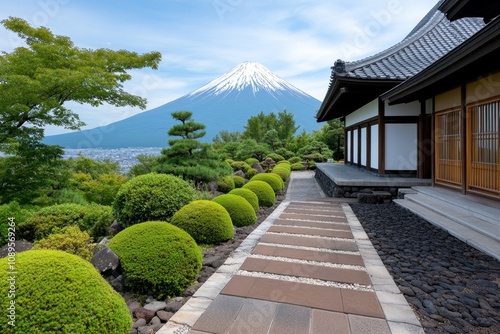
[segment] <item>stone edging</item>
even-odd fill
[[[425,333],[420,323],[412,309],[390,275],[368,237],[356,216],[348,204],[341,204],[357,244],[375,291],[392,333],[424,334]]]
[[[286,208],[291,201],[284,201],[251,233],[247,237],[233,253],[201,287],[196,292],[170,319],[156,334],[183,334],[188,332],[194,325],[199,318],[207,309],[213,300],[218,296],[220,292],[231,278],[239,269],[245,260],[250,254],[260,239],[267,231]]]

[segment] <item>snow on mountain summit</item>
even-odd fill
[[[264,66],[257,62],[244,62],[202,87],[188,94],[190,97],[201,94],[214,94],[212,95],[228,94],[235,91],[240,92],[250,87],[254,95],[258,92],[262,90],[273,96],[278,97],[282,92],[286,92],[298,95],[309,95],[302,91],[276,75]]]

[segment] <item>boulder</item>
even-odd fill
[[[100,273],[111,272],[115,270],[119,267],[120,262],[118,256],[107,246],[104,245],[99,247],[101,249],[96,252],[90,261],[94,266]]]
[[[138,319],[144,319],[148,324],[155,316],[156,312],[152,310],[148,310],[142,307],[139,307],[135,312],[135,317]]]
[[[15,252],[18,253],[32,249],[33,245],[32,243],[24,241],[17,240],[14,242],[15,246]],[[9,245],[7,244],[0,249],[0,258],[6,257],[8,255],[9,251]]]
[[[256,172],[258,173],[264,173],[264,170],[261,164],[259,163],[254,163],[250,166],[258,171]]]
[[[109,232],[111,236],[115,236],[117,234],[121,231],[123,230],[123,226],[116,220],[115,219],[108,229]]]

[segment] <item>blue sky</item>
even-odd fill
[[[243,61],[257,61],[295,86],[320,100],[325,96],[329,82],[331,67],[337,58],[353,61],[381,51],[402,40],[435,4],[438,0],[319,0],[313,1],[285,0],[155,0],[130,1],[104,0],[29,0],[15,1],[1,0],[0,20],[9,16],[20,17],[35,26],[46,26],[56,34],[69,36],[78,47],[124,49],[139,52],[160,51],[163,59],[158,70],[132,70],[133,79],[125,84],[127,91],[148,98],[148,109],[167,103],[196,89],[228,71]],[[88,106],[70,105],[91,128],[108,124],[131,116],[142,111],[135,108],[117,108],[106,106],[94,108]],[[20,45],[16,36],[0,26],[0,50],[8,52]],[[61,128],[47,128],[46,135],[68,131]]]

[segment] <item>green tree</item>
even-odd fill
[[[70,101],[96,107],[105,103],[116,106],[135,106],[145,109],[146,99],[126,92],[121,85],[132,77],[126,70],[148,67],[157,69],[162,54],[155,52],[140,54],[124,50],[115,51],[107,49],[98,49],[94,50],[76,47],[69,37],[55,35],[46,27],[34,28],[23,19],[11,17],[0,22],[5,28],[17,34],[27,45],[17,48],[11,53],[3,52],[0,56],[0,145],[25,139],[41,140],[44,135],[44,128],[49,125],[61,126],[67,129],[76,130],[84,125],[76,113],[63,105]]]
[[[158,159],[158,164],[153,167],[153,171],[175,175],[194,182],[198,184],[205,183],[215,180],[221,176],[230,174],[231,168],[227,163],[219,160],[217,155],[211,148],[209,144],[202,143],[198,139],[202,138],[205,134],[205,125],[198,123],[191,119],[192,113],[188,111],[172,112],[172,117],[182,123],[174,125],[168,132],[169,136],[182,137],[168,140],[170,147],[162,150],[162,155]]]
[[[320,130],[314,131],[312,135],[315,140],[320,141],[326,144],[333,153],[333,158],[338,161],[344,157],[344,127],[342,123],[339,119],[335,119],[327,122]]]
[[[22,141],[10,146],[7,151],[10,155],[0,158],[0,203],[7,203],[11,201],[17,201],[21,204],[51,204],[49,198],[56,196],[57,192],[69,186],[69,182],[71,175],[71,171],[66,162],[62,159],[63,151],[59,146],[50,146],[34,141],[28,141],[22,140]]]
[[[299,126],[296,126],[293,116],[285,110],[277,114],[273,113],[266,115],[262,112],[255,116],[250,117],[248,120],[243,133],[243,138],[253,139],[260,143],[267,143],[266,140],[269,141],[271,136],[273,138],[273,145],[280,144],[281,147],[283,145],[288,141],[292,139]],[[268,134],[270,131],[276,131],[276,134]]]

